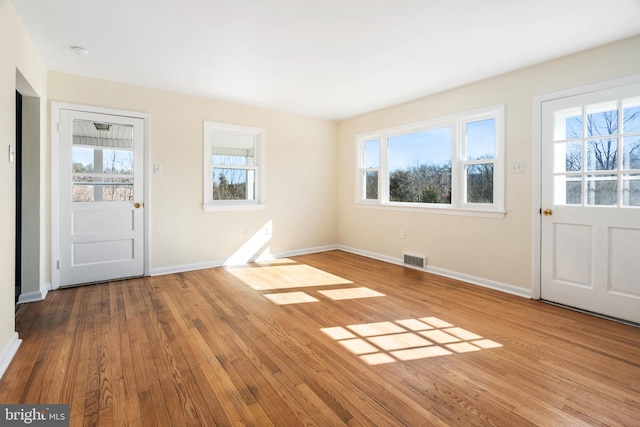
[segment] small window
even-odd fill
[[[208,122],[204,123],[204,155],[205,159],[204,194],[204,208],[255,206],[263,204],[262,193],[263,180],[261,172],[262,168],[262,155],[264,139],[264,129]]]

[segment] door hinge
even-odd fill
[[[58,259],[56,262],[56,267],[59,271],[60,269],[60,262]]]
[[[60,131],[60,122],[57,122],[56,125],[56,129],[59,134]]]

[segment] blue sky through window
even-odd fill
[[[444,127],[442,128],[432,129],[399,135],[393,136],[388,138],[389,150],[389,171],[405,170],[420,165],[436,165],[451,164],[452,148],[452,131],[451,127]]]

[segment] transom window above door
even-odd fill
[[[629,207],[640,207],[640,97],[618,99],[555,111],[553,128],[554,142],[554,205]]]

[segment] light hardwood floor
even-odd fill
[[[469,426],[640,426],[640,329],[538,302],[342,252],[333,251],[244,267],[212,269],[53,291],[44,301],[23,306],[16,319],[22,346],[0,382],[0,403],[69,403],[72,426],[148,426],[277,425],[355,426],[436,425]]]

